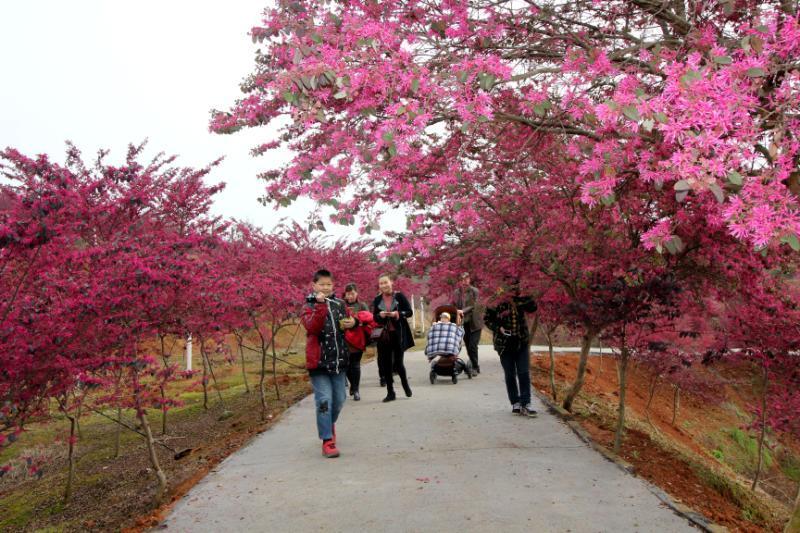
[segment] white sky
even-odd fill
[[[303,222],[312,203],[305,201],[278,212],[257,203],[264,184],[255,175],[278,162],[249,156],[249,149],[271,137],[267,128],[244,130],[233,135],[217,135],[207,132],[210,108],[227,109],[240,94],[239,83],[253,68],[254,46],[246,32],[257,23],[268,0],[238,0],[231,2],[204,0],[139,0],[131,3],[112,0],[4,0],[0,4],[0,147],[13,146],[30,155],[47,152],[56,161],[63,162],[64,140],[72,140],[91,161],[98,148],[111,148],[111,160],[120,161],[129,143],[149,139],[148,155],[160,151],[179,155],[178,164],[199,167],[223,155],[226,160],[210,175],[210,182],[226,181],[226,190],[218,196],[214,211],[270,229],[285,215]],[[354,228],[336,227],[324,220],[332,234],[353,235]]]

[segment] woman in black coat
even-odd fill
[[[413,316],[413,311],[407,298],[400,292],[394,291],[392,278],[388,275],[382,275],[378,281],[380,294],[374,299],[372,309],[374,320],[386,330],[377,343],[378,363],[381,369],[381,374],[386,381],[387,395],[382,402],[392,401],[396,398],[393,386],[393,371],[399,375],[403,389],[407,397],[412,397],[412,392],[408,382],[407,375],[403,360],[405,350],[415,345],[413,337],[407,318]]]

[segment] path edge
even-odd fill
[[[663,490],[652,483],[636,475],[635,466],[624,459],[606,447],[594,441],[586,430],[575,419],[574,415],[553,402],[550,398],[537,389],[532,385],[535,394],[545,406],[550,414],[554,415],[567,425],[579,438],[609,461],[625,472],[636,477],[665,505],[675,513],[707,533],[725,533],[730,532],[728,528],[710,521],[705,516],[686,505],[676,501]]]

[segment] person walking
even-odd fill
[[[473,375],[480,374],[480,369],[478,354],[478,347],[484,323],[482,310],[479,305],[479,292],[477,288],[471,285],[471,280],[469,272],[463,272],[459,278],[459,283],[453,294],[453,304],[462,316],[462,323],[464,330],[464,341],[472,367]]]
[[[535,301],[530,297],[519,296],[519,291],[515,289],[515,295],[508,301],[501,303],[495,307],[487,309],[485,317],[486,326],[493,332],[493,343],[496,351],[500,357],[501,365],[503,369],[508,398],[512,406],[512,413],[533,417],[537,415],[536,411],[531,407],[531,387],[529,341],[530,335],[525,314],[535,312],[537,308]]]
[[[412,391],[409,385],[403,359],[405,350],[415,345],[412,333],[407,319],[413,315],[412,307],[405,295],[401,292],[394,291],[392,278],[388,275],[381,275],[378,281],[380,293],[373,301],[372,310],[374,319],[378,326],[383,328],[381,336],[377,341],[378,361],[381,370],[381,374],[386,383],[387,395],[382,402],[388,402],[396,399],[393,384],[393,372],[397,372],[406,396],[411,397]]]
[[[358,294],[357,287],[353,282],[345,286],[344,299],[350,315],[356,318],[357,326],[345,332],[345,338],[349,352],[349,363],[347,371],[347,379],[350,385],[349,392],[354,401],[360,401],[360,394],[361,362],[370,330],[369,323],[373,320],[366,304],[358,300]]]
[[[315,272],[313,279],[313,293],[308,296],[301,317],[301,322],[307,332],[306,355],[306,367],[309,373],[315,399],[317,428],[319,437],[322,441],[322,453],[325,457],[332,458],[340,456],[336,444],[335,425],[346,399],[345,376],[348,366],[348,351],[343,330],[353,328],[357,322],[351,317],[345,303],[333,296],[333,276],[328,270],[322,269]]]

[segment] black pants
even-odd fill
[[[473,368],[475,370],[479,370],[478,351],[478,346],[480,341],[482,330],[471,331],[471,324],[466,322],[465,326],[464,341],[466,345],[467,352]]]
[[[359,387],[361,375],[361,363],[363,352],[358,351],[349,353],[349,365],[347,371],[347,378],[350,384],[350,394],[359,391]]]
[[[399,333],[391,331],[389,343],[378,343],[377,349],[378,353],[378,363],[380,370],[380,374],[385,380],[388,393],[393,391],[393,372],[397,373],[404,387],[408,386],[406,370],[404,366],[404,353],[400,343]]]
[[[514,339],[509,341],[507,346],[500,355],[500,359],[504,374],[505,381],[509,402],[513,405],[518,403],[523,406],[529,405],[531,398],[530,354],[527,342],[519,342]]]

